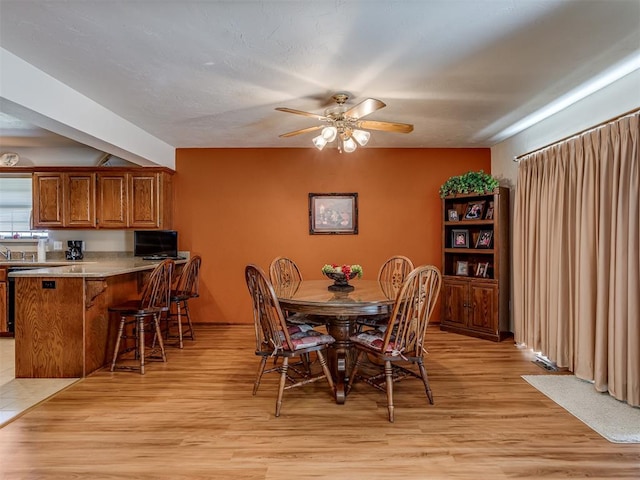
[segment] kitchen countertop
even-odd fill
[[[132,257],[130,258],[107,259],[103,260],[75,262],[54,261],[42,262],[0,262],[0,266],[18,267],[23,268],[27,267],[28,269],[13,271],[9,273],[9,277],[72,277],[101,278],[152,269],[161,261],[144,260],[140,258]],[[176,264],[186,263],[186,260],[175,260]]]
[[[0,260],[0,267],[19,268],[46,268],[50,267],[59,266],[73,265],[81,263],[95,263],[95,261],[84,262],[80,261],[52,260],[42,261],[18,260],[4,261]]]

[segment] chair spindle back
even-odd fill
[[[391,350],[392,356],[401,355],[408,357],[422,357],[424,352],[423,344],[429,320],[433,312],[441,288],[441,273],[435,266],[420,266],[411,271],[397,297],[393,311],[388,324],[382,350],[383,352]],[[393,347],[389,348],[391,341]]]
[[[173,260],[167,259],[158,264],[151,273],[145,285],[140,301],[141,308],[148,309],[159,308],[163,310],[169,310],[172,278],[175,264]]]
[[[185,265],[179,277],[176,285],[175,292],[178,295],[185,295],[189,297],[194,298],[199,296],[199,274],[202,258],[198,255],[190,257],[190,258]]]
[[[272,285],[261,268],[251,263],[245,267],[245,278],[252,300],[256,339],[256,350],[261,352],[272,351],[294,350],[286,325],[283,313]]]
[[[294,261],[286,257],[276,257],[271,263],[269,268],[270,280],[273,285],[286,286],[294,284],[299,284],[302,280],[302,276],[298,267]]]

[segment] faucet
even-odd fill
[[[5,250],[5,252],[0,251],[0,255],[4,256],[6,259],[6,260],[10,261],[11,259],[11,250],[3,245],[0,245],[0,247],[4,248]]]

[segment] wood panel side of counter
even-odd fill
[[[84,347],[83,343],[84,333],[83,316],[84,304],[84,279],[78,278],[19,277],[15,279],[16,309],[15,327],[16,359],[15,370],[16,378],[67,378],[82,377],[84,373]]]
[[[16,331],[15,335],[16,355],[16,378],[79,378],[84,377],[108,364],[113,352],[119,319],[108,312],[109,306],[134,298],[138,298],[141,292],[141,278],[145,272],[134,272],[101,279],[74,277],[16,277]],[[50,282],[47,286],[56,288],[44,288],[44,282]]]
[[[118,314],[109,314],[108,307],[131,299],[140,298],[141,288],[139,279],[144,272],[139,272],[109,277],[103,280],[86,279],[85,287],[85,376],[110,363],[115,345],[119,321]]]
[[[0,337],[5,336],[14,336],[9,331],[8,306],[8,285],[7,280],[8,280],[6,267],[0,266]]]

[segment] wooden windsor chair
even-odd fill
[[[276,372],[280,375],[275,414],[276,418],[280,415],[284,391],[288,389],[302,386],[325,378],[334,397],[334,385],[324,353],[328,346],[336,340],[330,335],[316,331],[310,325],[293,325],[287,323],[272,285],[260,267],[250,264],[245,267],[245,278],[252,301],[256,340],[255,354],[261,358],[253,390],[253,395],[257,394],[262,377],[266,373]],[[315,352],[320,368],[320,372],[314,372],[308,361],[309,354]],[[266,364],[272,358],[274,367],[266,369]],[[289,359],[299,359],[299,362],[291,363]]]
[[[388,295],[392,298],[396,297],[409,273],[414,269],[413,263],[407,256],[396,255],[387,259],[380,268],[378,274],[378,280],[389,287]],[[374,316],[362,317],[356,319],[356,331],[362,331],[364,327],[369,327],[376,328],[384,326],[388,322],[389,316],[388,314]]]
[[[351,389],[356,378],[361,379],[371,386],[387,392],[388,421],[394,422],[393,384],[410,376],[422,379],[430,405],[434,403],[433,397],[423,359],[425,351],[424,343],[429,320],[433,312],[441,288],[441,273],[435,266],[421,266],[414,269],[406,279],[395,301],[394,308],[386,326],[379,329],[363,331],[349,338],[358,353],[351,372],[347,392]],[[366,369],[375,368],[372,375],[358,375],[359,369],[364,365],[366,357],[374,357],[381,365],[367,363]],[[403,364],[417,365],[417,372]]]
[[[272,285],[276,286],[280,289],[296,289],[302,280],[302,275],[297,265],[294,261],[286,257],[280,256],[273,259],[269,268],[269,274]],[[324,325],[324,321],[313,316],[300,313],[295,313],[284,311],[285,317],[288,323],[295,324],[307,324],[316,327]]]

